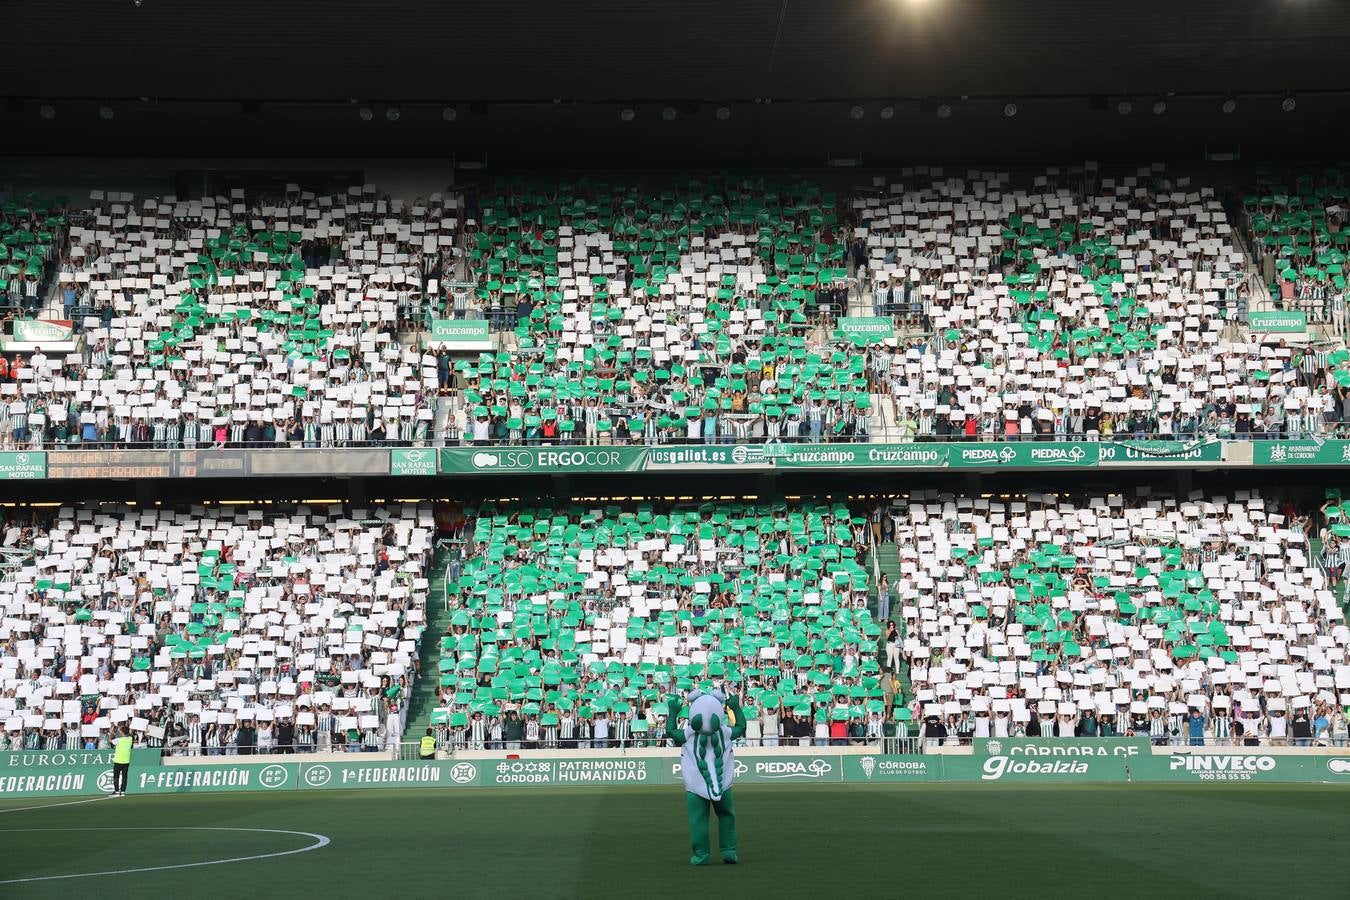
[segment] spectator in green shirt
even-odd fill
[[[515,710],[511,710],[506,713],[503,734],[507,750],[520,750],[524,736],[524,724]]]

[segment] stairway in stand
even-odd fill
[[[869,551],[865,564],[866,569],[870,574],[873,570],[873,559],[875,556],[879,573],[886,576],[889,584],[894,585],[900,574],[900,564],[897,545],[892,542],[883,542],[874,549]],[[908,700],[910,696],[909,666],[902,661],[899,674],[901,686],[900,699],[897,703]],[[892,594],[890,613],[890,620],[895,621],[904,637],[904,622],[900,615],[900,604]],[[875,580],[869,587],[869,604],[874,616],[879,612],[877,597],[877,584]],[[884,664],[884,642],[878,646]],[[882,633],[884,638],[886,624],[882,620]]]
[[[887,576],[889,583],[894,584],[900,573],[900,565],[897,546],[892,542],[884,542],[869,551],[865,563],[866,569],[870,574],[873,570],[873,562],[875,557],[880,575]],[[869,603],[874,616],[879,612],[877,604],[877,584],[875,580],[869,587]],[[899,620],[899,607],[893,600],[890,611],[892,619]]]
[[[1347,603],[1347,581],[1343,579],[1336,587],[1334,592],[1338,605],[1345,611],[1350,614],[1350,607]],[[1323,552],[1323,542],[1317,538],[1309,538],[1309,559],[1320,560]]]
[[[440,679],[438,668],[440,656],[440,639],[449,627],[451,612],[445,608],[445,574],[447,562],[447,551],[439,550],[433,558],[427,613],[428,624],[419,649],[420,675],[413,687],[409,700],[409,712],[403,740],[417,742],[429,726],[432,712],[438,707],[437,690]]]

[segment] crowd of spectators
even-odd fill
[[[31,193],[16,197],[0,196],[0,316],[7,319],[35,316],[46,296],[56,271],[56,261],[66,239],[67,227],[67,199]]]
[[[1345,324],[1345,256],[1350,235],[1343,227],[1350,212],[1350,192],[1343,172],[1337,169],[1315,171],[1263,172],[1243,200],[1243,213],[1250,231],[1252,255],[1276,309],[1305,312],[1310,321],[1328,323],[1339,317],[1342,328]]]
[[[891,586],[906,628],[901,652],[914,690],[910,708],[925,725],[924,738],[1146,734],[1155,740],[1307,737],[1281,729],[1282,720],[1325,712],[1327,735],[1344,733],[1342,709],[1350,699],[1350,634],[1336,590],[1311,545],[1309,513],[1249,491],[1175,498],[1142,491],[1133,494],[1061,495],[1037,492],[1011,498],[971,498],[920,491],[889,506],[885,531],[897,545],[903,573]]]
[[[433,521],[429,505],[394,505],[370,508],[300,505],[292,509],[188,506],[175,510],[92,505],[38,510],[4,521],[0,581],[0,730],[6,749],[62,749],[106,746],[112,729],[126,724],[145,745],[205,753],[241,753],[283,745],[382,749],[399,736],[407,694],[416,675],[418,643],[425,626]]]
[[[511,181],[406,203],[364,186],[320,197],[291,185],[280,195],[139,199],[94,191],[91,207],[72,212],[52,203],[7,204],[8,242],[23,240],[28,260],[58,254],[66,315],[86,332],[80,353],[8,357],[0,374],[0,436],[8,447],[137,446],[149,447],[790,442],[794,441],[1285,438],[1343,436],[1350,407],[1350,356],[1342,342],[1315,342],[1247,331],[1248,265],[1224,204],[1212,189],[1154,165],[1125,178],[1051,169],[1041,177],[917,168],[847,196],[810,183],[718,176],[650,186],[578,180]],[[1241,219],[1260,266],[1272,265],[1303,294],[1315,284],[1340,293],[1344,182],[1332,171],[1281,186],[1275,176],[1245,197]],[[409,346],[398,335],[436,316],[490,315],[511,333],[476,357],[430,342]],[[901,326],[844,330],[840,318],[871,313]]]
[[[749,743],[819,746],[910,736],[929,744],[1018,736],[1147,736],[1156,743],[1341,741],[1350,694],[1350,637],[1336,589],[1345,563],[1336,541],[1350,537],[1338,500],[1315,512],[1240,491],[1228,496],[1030,494],[996,500],[919,491],[876,508],[835,509],[849,523],[836,535],[823,520],[817,535],[838,541],[843,560],[866,561],[869,538],[898,548],[901,574],[867,594],[868,572],[841,594],[839,573],[820,569],[822,603],[825,577],[846,615],[842,627],[813,605],[812,543],[793,535],[791,508],[703,506],[685,511],[644,506],[586,510],[484,509],[466,531],[468,566],[456,565],[455,623],[442,639],[440,739],[449,747],[592,747],[660,743],[663,694],[705,680],[728,683],[745,697]],[[533,605],[528,595],[546,588],[558,599]],[[1311,533],[1326,545],[1314,553]]]
[[[875,649],[884,632],[869,610],[868,527],[864,513],[843,503],[803,499],[800,503],[714,504],[625,504],[544,508],[511,505],[482,507],[466,524],[464,562],[452,564],[449,600],[453,610],[449,631],[440,638],[440,707],[434,721],[447,745],[481,748],[491,745],[580,746],[660,742],[659,722],[668,694],[703,681],[728,682],[745,697],[751,740],[794,736],[798,721],[847,739],[852,723],[880,730],[897,688],[891,673],[883,673]]]
[[[59,267],[66,315],[84,335],[79,354],[33,354],[15,378],[0,383],[7,418],[6,441],[15,447],[106,445],[186,448],[271,443],[300,446],[340,446],[376,442],[420,443],[429,438],[438,379],[434,354],[399,343],[398,333],[442,271],[458,237],[457,199],[437,195],[410,204],[380,195],[369,184],[340,195],[315,196],[290,185],[284,195],[246,199],[243,192],[189,201],[166,197],[133,201],[130,195],[94,193],[91,207],[73,215]]]
[[[1350,405],[1350,356],[1342,345],[1251,334],[1243,327],[1249,303],[1247,262],[1216,191],[1154,166],[1122,178],[1068,176],[1056,170],[1025,182],[1004,173],[973,171],[960,178],[923,168],[843,202],[802,185],[781,187],[689,183],[645,205],[630,191],[586,183],[503,191],[468,230],[477,246],[471,255],[485,303],[515,297],[517,346],[458,364],[453,373],[465,390],[449,429],[451,442],[644,443],[824,440],[1277,439],[1342,435]],[[864,293],[859,315],[898,316],[907,328],[891,337],[847,338],[833,327],[837,308],[807,288],[852,283]],[[817,256],[791,254],[794,239]]]

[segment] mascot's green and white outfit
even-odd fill
[[[719,847],[723,862],[737,863],[737,842],[732,788],[735,772],[733,741],[745,735],[746,725],[738,701],[717,690],[705,692],[695,690],[689,694],[689,724],[682,729],[677,726],[682,702],[677,698],[670,699],[665,733],[681,750],[681,770],[686,789],[686,801],[693,854],[690,861],[692,865],[706,865],[709,861],[709,806],[718,816]],[[734,726],[728,726],[724,703],[734,718]]]

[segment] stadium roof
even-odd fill
[[[432,4],[418,0],[234,0],[11,0],[4,12],[8,51],[0,58],[0,92],[26,101],[0,114],[6,125],[49,102],[58,112],[47,128],[27,129],[26,152],[70,152],[69,118],[96,125],[98,107],[110,103],[116,115],[99,133],[106,153],[155,153],[172,140],[176,151],[256,152],[261,136],[341,142],[341,154],[448,155],[554,159],[558,142],[577,145],[577,159],[606,157],[823,162],[825,157],[934,158],[969,149],[1014,100],[1020,113],[998,136],[1001,150],[1015,157],[1029,141],[1041,159],[1048,139],[1065,154],[1130,155],[1171,135],[1184,156],[1243,143],[1258,154],[1286,148],[1293,125],[1332,145],[1349,106],[1350,70],[1332,63],[1350,43],[1350,4],[1321,0],[1133,0],[1129,3],[1074,0],[682,0],[668,3],[609,0],[460,0]],[[1289,92],[1297,97],[1299,119],[1280,118],[1280,101]],[[390,106],[399,108],[399,140],[385,127]],[[1218,111],[1229,93],[1239,102],[1235,115]],[[1149,119],[1160,98],[1174,114]],[[945,102],[953,115],[939,124],[935,110]],[[625,106],[636,112],[631,123],[618,118]],[[1129,117],[1117,111],[1123,99],[1133,104]],[[359,119],[360,108],[371,108],[374,122]]]

